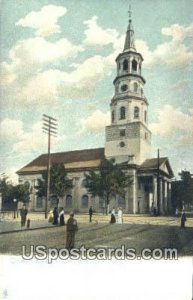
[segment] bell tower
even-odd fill
[[[144,90],[145,80],[142,75],[142,67],[143,57],[136,49],[135,45],[134,32],[131,17],[131,9],[129,12],[129,23],[127,29],[124,47],[123,51],[116,57],[117,75],[113,82],[114,86],[114,95],[111,101],[110,107],[111,113],[111,125],[106,127],[106,132],[105,155],[108,158],[114,158],[117,163],[126,162],[136,164],[141,164],[146,159],[150,157],[151,132],[148,128],[148,102],[144,94]]]

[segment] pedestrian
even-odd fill
[[[93,212],[92,205],[89,209],[89,222],[92,222],[92,218]]]
[[[64,210],[62,207],[61,210],[59,214],[60,225],[63,226],[65,225],[64,216]]]
[[[116,214],[114,206],[111,213],[112,214],[115,216]]]
[[[53,211],[53,225],[57,225],[58,223],[58,210],[56,206]]]
[[[175,214],[178,219],[179,216],[179,211],[177,207],[175,213]]]
[[[118,209],[117,218],[117,222],[118,224],[122,224],[123,222],[123,216],[122,209],[120,208]]]
[[[186,216],[184,209],[183,208],[181,215],[181,228],[185,228]]]
[[[53,223],[53,210],[50,210],[48,214],[48,221],[49,223]]]
[[[111,224],[117,223],[116,222],[115,213],[114,215],[112,210],[111,216],[110,223]]]
[[[78,227],[76,219],[74,219],[74,214],[72,211],[70,214],[70,218],[68,219],[66,229],[67,233],[66,238],[66,248],[69,250],[74,248],[75,244],[75,235],[78,230]]]
[[[21,227],[25,226],[27,216],[28,212],[28,210],[27,210],[25,205],[24,204],[21,210],[20,209],[21,223]]]

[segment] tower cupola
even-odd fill
[[[135,157],[136,164],[140,163],[150,155],[150,147],[151,133],[148,128],[148,102],[144,94],[144,90],[145,80],[142,75],[142,66],[143,58],[141,54],[137,51],[135,46],[134,31],[131,18],[131,10],[129,10],[129,19],[123,51],[116,57],[117,71],[116,77],[113,82],[114,86],[114,95],[111,101],[110,107],[111,109],[111,125],[106,127],[106,136],[105,153],[106,157],[113,157],[119,162],[123,160],[127,160],[128,157]]]

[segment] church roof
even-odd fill
[[[51,155],[51,163],[64,163],[66,169],[88,168],[97,167],[100,163],[100,161],[105,157],[104,154],[104,148],[99,148],[95,149],[91,149],[79,150],[65,152],[53,153]],[[41,172],[47,168],[47,154],[42,154],[34,160],[16,172],[17,174],[34,173]]]
[[[170,165],[169,161],[167,157],[160,157],[159,160],[159,170],[163,172],[168,174],[170,177],[174,177],[174,174]],[[153,170],[157,170],[158,168],[158,158],[152,158],[144,161],[140,166],[140,170],[142,171]]]
[[[90,149],[78,150],[65,152],[51,153],[51,164],[56,163],[63,163],[66,169],[70,171],[77,170],[84,170],[98,167],[101,161],[104,157],[105,159],[104,148],[98,148],[94,149]],[[34,160],[16,172],[18,175],[22,175],[36,173],[40,173],[47,169],[47,154],[42,154]],[[137,168],[139,172],[156,172],[158,168],[158,160],[159,159],[155,158],[145,160],[138,168]],[[160,157],[159,160],[160,164],[159,165],[159,170],[166,174],[168,176],[172,178],[174,175],[168,159],[167,157]],[[133,167],[125,162],[122,164],[128,168]]]

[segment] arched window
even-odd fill
[[[112,123],[113,123],[115,118],[115,114],[113,110],[111,115]]]
[[[134,59],[132,62],[132,69],[133,71],[137,71],[137,61]]]
[[[123,105],[120,109],[120,118],[121,120],[125,119],[125,108]]]
[[[122,208],[125,208],[126,206],[126,204],[125,197],[124,197],[118,195],[118,200],[117,198],[118,202],[118,206]]]
[[[135,81],[133,85],[134,91],[135,92],[139,91],[138,90],[138,85]]]
[[[82,198],[82,208],[88,208],[88,195],[83,195]]]
[[[43,208],[43,198],[38,196],[37,195],[36,202],[36,208]]]
[[[147,122],[147,111],[145,109],[144,114],[144,121]]]
[[[85,178],[84,180],[83,178],[81,186],[84,188],[85,187],[87,182]]]
[[[58,201],[57,196],[53,195],[50,197],[50,204],[52,208],[57,206],[58,205]]]
[[[99,197],[99,207],[100,209],[104,209],[105,207],[105,199],[103,197]]]
[[[66,198],[66,208],[72,208],[72,196],[71,195],[67,195]]]
[[[124,71],[128,70],[128,60],[125,59],[123,62],[123,69]]]
[[[139,118],[139,107],[135,106],[137,107],[134,107],[134,117],[135,119]]]

